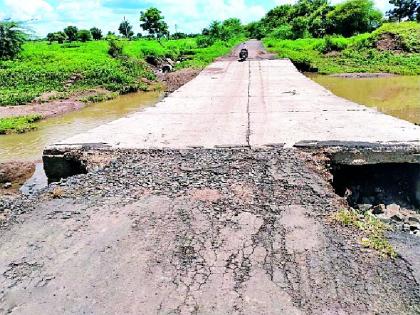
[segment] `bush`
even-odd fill
[[[121,43],[114,39],[110,39],[108,43],[109,44],[108,53],[111,57],[116,58],[122,55],[123,47]]]
[[[284,24],[274,30],[270,35],[272,37],[276,39],[292,39],[294,36],[292,29],[292,27],[288,24]]]
[[[328,36],[324,37],[324,45],[321,46],[320,49],[323,53],[327,53],[333,51],[341,51],[347,48],[348,44],[348,40],[342,37],[339,37]]]
[[[200,48],[206,48],[212,46],[215,42],[215,41],[212,37],[208,36],[198,36],[196,40],[197,46]]]
[[[79,41],[84,42],[90,41],[92,40],[92,36],[90,31],[88,30],[81,30],[79,31],[78,32],[78,36],[77,36]]]

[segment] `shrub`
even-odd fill
[[[206,48],[212,46],[215,42],[215,41],[212,37],[206,36],[200,36],[196,38],[197,47],[200,48]]]
[[[116,58],[122,55],[123,47],[121,43],[114,39],[110,39],[108,43],[109,43],[108,53],[111,57]]]
[[[326,36],[324,39],[324,43],[325,44],[320,47],[323,53],[327,53],[333,51],[341,51],[347,48],[348,44],[348,40],[342,37],[340,37]]]
[[[79,41],[84,42],[90,41],[92,40],[92,36],[90,31],[88,30],[81,30],[79,31],[77,36]]]
[[[278,39],[292,39],[294,36],[292,29],[292,28],[289,24],[285,24],[276,28],[270,35],[272,37]]]

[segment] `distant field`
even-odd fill
[[[174,60],[181,59],[182,61],[177,64],[176,68],[190,67],[201,68],[205,66],[216,58],[230,51],[237,41],[217,42],[208,48],[198,48],[195,39],[183,39],[181,40],[163,40],[161,44],[155,40],[122,41],[124,58],[113,59],[107,54],[108,44],[106,40],[81,43],[50,44],[46,42],[29,42],[25,44],[22,54],[18,60],[0,62],[0,106],[26,104],[44,93],[54,91],[59,93],[60,97],[65,98],[67,94],[88,89],[100,87],[114,92],[125,93],[144,89],[148,86],[140,79],[145,78],[154,80],[154,75],[144,60],[145,56],[169,57]]]
[[[301,70],[318,72],[326,74],[334,73],[369,72],[381,72],[410,75],[420,75],[420,24],[415,22],[405,22],[403,23],[387,23],[372,33],[363,34],[348,38],[333,36],[322,38],[311,38],[292,40],[280,40],[273,38],[266,38],[263,43],[270,51],[275,52],[281,57],[290,58]]]

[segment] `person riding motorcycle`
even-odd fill
[[[239,56],[240,61],[246,61],[246,60],[248,57],[248,50],[244,42],[243,45],[240,51]]]

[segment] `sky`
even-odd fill
[[[60,30],[69,25],[75,25],[80,29],[89,29],[94,26],[101,28],[105,34],[109,31],[117,31],[119,24],[124,17],[131,22],[135,33],[140,32],[139,17],[141,11],[153,6],[161,10],[170,28],[171,32],[178,31],[189,33],[198,33],[213,20],[222,20],[232,17],[239,17],[243,23],[255,21],[264,16],[267,11],[280,4],[293,3],[294,0],[201,0],[72,0],[0,0],[0,20],[7,18],[20,21],[26,21],[36,36],[44,36],[48,33]],[[374,0],[377,7],[384,12],[389,8],[388,0]],[[333,4],[341,0],[332,0]]]

